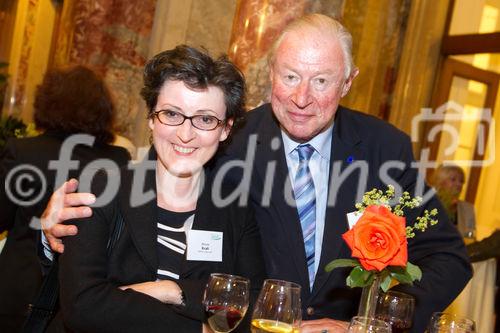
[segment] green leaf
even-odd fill
[[[358,260],[352,259],[337,259],[332,261],[326,265],[325,270],[327,272],[329,272],[336,268],[343,267],[354,267],[359,266],[359,264]]]
[[[390,274],[386,274],[382,279],[380,286],[381,289],[385,292],[389,289],[392,279],[391,275]]]
[[[412,280],[413,281],[418,280],[416,281],[420,281],[422,277],[422,272],[419,267],[409,262],[407,262],[406,270],[409,275],[411,276]]]
[[[373,281],[375,272],[365,270],[360,266],[358,266],[354,268],[353,269],[349,275],[346,280],[346,284],[350,287],[352,288],[357,287],[363,287],[369,285]]]
[[[401,267],[397,266],[391,266],[390,268],[389,266],[390,276],[401,283],[406,284],[412,284],[413,280],[412,276],[407,272],[406,268]]]

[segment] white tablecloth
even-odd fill
[[[477,326],[476,331],[479,333],[494,333],[494,302],[495,290],[496,268],[496,261],[494,258],[472,264],[474,271],[474,276],[463,291],[455,300],[446,311],[455,314],[475,320]]]

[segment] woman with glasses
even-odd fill
[[[261,254],[259,233],[251,211],[234,203],[224,205],[211,195],[215,189],[223,199],[232,189],[212,185],[213,176],[209,166],[221,143],[227,139],[234,124],[243,115],[245,83],[241,73],[224,57],[214,60],[204,52],[187,46],[179,46],[174,49],[160,53],[147,63],[144,72],[144,86],[141,92],[148,108],[148,119],[153,144],[145,161],[127,169],[122,169],[119,176],[95,177],[92,192],[97,195],[106,191],[115,178],[121,179],[117,193],[113,198],[98,197],[91,218],[68,222],[78,226],[78,235],[64,240],[65,250],[60,257],[60,297],[62,317],[65,327],[77,332],[201,332],[203,319],[202,298],[204,288],[210,273],[219,272],[241,275],[251,279],[253,289],[258,289],[264,277],[264,264]],[[110,236],[117,239],[109,250]],[[115,228],[123,222],[117,233]]]

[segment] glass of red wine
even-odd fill
[[[243,277],[233,275],[218,273],[211,274],[206,288],[203,304],[207,320],[210,327],[215,333],[226,333],[234,330],[243,318],[249,306],[249,280]]]
[[[387,322],[391,325],[393,333],[405,333],[409,332],[412,325],[415,306],[415,300],[413,296],[405,293],[390,290],[379,296],[375,315],[377,319],[383,320]]]

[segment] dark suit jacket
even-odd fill
[[[329,193],[330,203],[327,208],[320,264],[312,291],[309,287],[301,227],[296,208],[288,205],[285,200],[284,190],[288,177],[288,172],[279,124],[272,114],[271,106],[267,104],[247,113],[246,125],[233,136],[233,140],[219,160],[222,168],[226,161],[247,160],[246,169],[239,166],[225,170],[229,178],[238,183],[242,180],[242,193],[249,189],[251,205],[255,208],[255,215],[260,229],[268,277],[293,281],[303,286],[302,291],[303,320],[327,317],[348,321],[356,313],[361,290],[348,288],[345,281],[350,269],[336,269],[329,274],[324,271],[325,265],[336,258],[350,258],[351,252],[340,236],[348,230],[346,214],[355,211],[355,203],[360,201],[363,193],[374,188],[383,189],[387,188],[379,174],[380,167],[387,161],[397,161],[398,165],[389,171],[390,184],[399,184],[413,195],[417,178],[416,169],[410,167],[413,160],[412,148],[408,136],[387,123],[368,115],[339,107],[335,116],[332,143]],[[413,332],[422,332],[433,311],[443,310],[462,289],[471,276],[471,269],[461,237],[449,222],[444,211],[434,196],[424,207],[408,212],[407,223],[412,224],[423,209],[437,207],[439,211],[439,223],[409,241],[409,260],[423,270],[423,279],[413,287],[402,288],[416,297],[417,305]],[[358,163],[365,164],[368,172],[364,181],[359,168],[350,173],[348,167],[355,167]]]
[[[211,198],[211,186],[207,184],[197,203],[192,229],[223,232],[223,262],[191,261],[184,260],[181,270],[179,284],[185,293],[187,305],[184,309],[164,304],[149,296],[131,290],[119,291],[118,286],[156,280],[158,267],[157,246],[157,211],[155,170],[148,169],[145,176],[139,172],[134,175],[132,170],[122,169],[120,189],[117,196],[107,205],[93,208],[93,218],[68,221],[67,224],[77,224],[79,232],[78,236],[64,238],[65,252],[59,258],[59,267],[61,307],[65,323],[72,330],[82,332],[201,332],[202,309],[201,305],[203,291],[210,273],[223,272],[249,277],[254,293],[258,292],[265,274],[258,229],[252,213],[249,209],[233,204],[222,209],[216,207]],[[106,247],[114,221],[118,218],[119,213],[124,219],[124,228],[108,259]],[[130,193],[134,193],[136,200],[142,190],[152,196],[140,205],[131,204]],[[147,162],[156,161],[156,153],[152,150],[147,159],[137,167],[143,171]],[[106,181],[100,180],[93,189],[93,193],[100,193]],[[134,188],[134,177],[140,187]]]
[[[8,229],[8,235],[5,247],[0,256],[0,315],[7,315],[11,318],[18,316],[24,316],[27,310],[27,306],[33,299],[41,283],[41,274],[36,245],[40,235],[39,231],[29,226],[32,217],[40,217],[52,193],[61,184],[54,184],[56,180],[56,172],[49,169],[49,161],[58,160],[61,146],[67,135],[50,132],[33,138],[13,139],[9,141],[0,156],[0,232]],[[79,165],[69,172],[69,176],[77,178],[84,167],[94,160],[101,158],[111,159],[120,166],[127,163],[129,156],[128,152],[123,148],[101,144],[96,144],[92,147],[77,144],[70,157],[74,160],[79,161]],[[33,193],[24,199],[35,199],[40,193],[41,197],[35,203],[25,206],[20,205],[7,193],[4,185],[9,172],[16,167],[29,165],[39,169],[46,182],[47,189],[43,190],[42,181],[33,173],[26,173],[34,177],[33,181],[22,181],[23,191],[33,191]],[[17,198],[22,198],[16,190],[15,182],[19,179],[22,173],[18,172],[9,182],[8,187]]]

